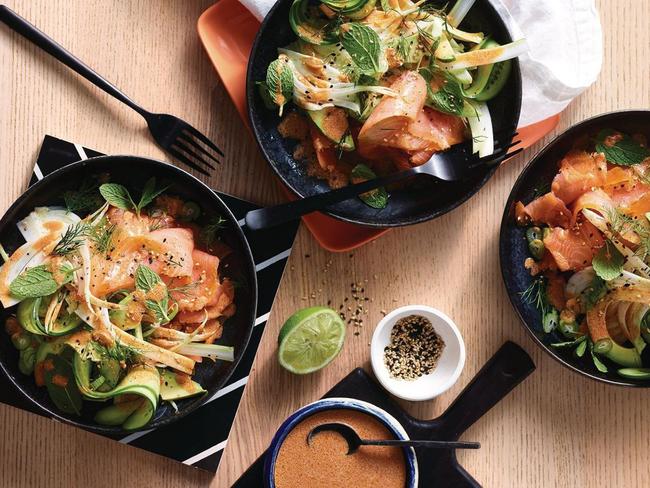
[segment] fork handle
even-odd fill
[[[252,230],[259,230],[277,226],[299,218],[304,215],[357,196],[361,194],[404,179],[420,173],[418,166],[407,170],[395,173],[385,177],[376,178],[359,183],[346,186],[342,188],[317,194],[280,205],[258,209],[248,212],[245,217],[246,226]]]
[[[116,87],[97,73],[55,41],[26,20],[4,5],[0,5],[0,20],[13,30],[67,66],[110,95],[121,101],[136,111],[141,115],[146,118],[151,115],[150,113],[138,105],[123,93]]]

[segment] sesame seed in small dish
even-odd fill
[[[405,400],[420,401],[432,399],[450,388],[457,380],[464,366],[465,358],[465,348],[461,334],[451,319],[441,312],[428,306],[414,305],[399,308],[386,315],[379,323],[374,332],[371,344],[371,362],[375,375],[384,388],[394,395]]]

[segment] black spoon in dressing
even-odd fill
[[[360,446],[366,445],[371,446],[414,447],[431,448],[456,449],[476,449],[480,448],[480,443],[476,442],[452,441],[422,440],[403,440],[399,439],[383,440],[377,440],[361,439],[357,432],[351,426],[341,423],[324,423],[313,428],[309,433],[307,437],[308,444],[311,445],[314,437],[319,433],[328,431],[335,432],[342,436],[346,441],[348,445],[348,455],[352,454],[358,450]]]

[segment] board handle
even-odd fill
[[[449,440],[456,439],[473,424],[502,399],[513,389],[535,370],[535,365],[529,355],[518,345],[513,342],[508,341],[499,349],[477,374],[474,378],[436,422]]]

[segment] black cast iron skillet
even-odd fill
[[[253,259],[247,242],[235,218],[221,199],[208,187],[185,171],[163,162],[131,156],[102,156],[70,164],[50,174],[27,190],[9,209],[0,222],[0,240],[9,254],[25,242],[16,226],[17,222],[26,216],[37,206],[63,205],[62,195],[64,191],[78,189],[85,177],[108,172],[112,181],[126,186],[137,198],[148,178],[155,175],[158,185],[171,185],[165,194],[176,195],[188,201],[196,202],[202,208],[202,218],[198,221],[219,215],[227,221],[219,235],[232,252],[220,261],[220,275],[230,277],[246,285],[237,289],[235,300],[237,311],[225,324],[221,344],[235,346],[235,360],[231,363],[222,361],[197,363],[194,377],[207,391],[206,396],[177,401],[178,413],[165,403],[160,405],[147,429],[172,423],[196,409],[225,384],[237,365],[247,346],[255,321],[257,297],[257,285]],[[124,432],[121,427],[100,426],[93,421],[94,412],[107,404],[85,401],[81,417],[63,413],[52,403],[45,388],[36,387],[33,376],[23,375],[18,368],[18,353],[4,330],[4,323],[7,316],[15,312],[15,307],[0,310],[0,367],[17,389],[41,409],[43,413],[80,427],[104,434],[118,434]]]
[[[276,130],[280,120],[276,111],[267,109],[260,96],[256,83],[265,79],[267,66],[278,56],[277,49],[287,45],[296,39],[288,20],[289,10],[293,0],[279,0],[266,16],[256,37],[249,60],[247,76],[247,99],[250,121],[256,139],[267,161],[286,186],[299,198],[330,190],[326,182],[309,176],[304,165],[294,160],[292,154],[296,142],[283,139]],[[421,178],[413,182],[408,189],[392,192],[388,206],[384,209],[374,209],[355,198],[330,207],[326,213],[341,220],[357,224],[375,227],[391,227],[409,225],[432,219],[450,211],[467,200],[479,190],[496,171],[495,167],[478,169],[473,177],[462,182],[448,183],[439,182],[429,178]],[[521,77],[518,60],[514,59],[509,81],[499,95],[488,103],[495,132],[510,127],[516,127],[521,107]],[[511,37],[503,21],[487,0],[478,0],[460,26],[465,30],[475,32],[484,32],[502,44],[512,41]]]
[[[575,146],[584,147],[582,143],[594,136],[603,128],[612,128],[627,133],[640,133],[650,136],[650,111],[642,110],[632,110],[607,113],[586,120],[575,125],[560,135],[546,146],[525,168],[515,183],[505,208],[501,225],[499,250],[502,275],[510,300],[525,327],[540,347],[566,367],[587,377],[610,384],[643,387],[650,387],[649,381],[625,379],[617,375],[616,370],[620,367],[601,357],[608,367],[609,373],[601,373],[595,368],[588,352],[581,358],[574,357],[572,349],[550,347],[550,343],[567,341],[557,332],[548,335],[543,332],[540,313],[533,305],[525,302],[521,297],[521,292],[527,288],[533,279],[523,265],[525,259],[529,257],[527,242],[525,238],[525,228],[515,225],[514,206],[518,200],[528,204],[540,188],[550,188],[550,183],[558,170],[559,162],[566,153]]]

